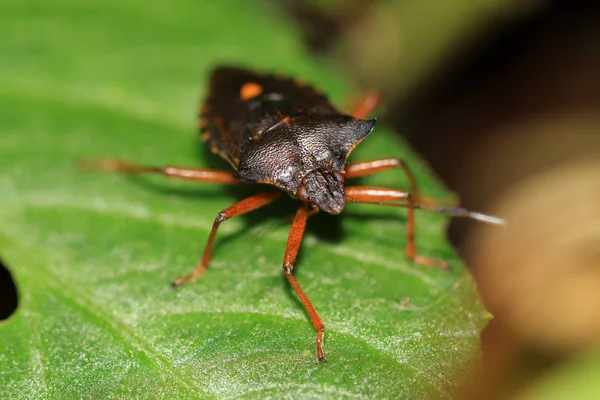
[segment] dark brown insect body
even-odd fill
[[[201,112],[202,137],[213,151],[228,161],[237,172],[236,177],[242,180],[273,185],[325,212],[338,215],[345,206],[344,177],[346,160],[354,147],[374,128],[375,120],[365,121],[345,115],[336,110],[322,94],[307,86],[302,86],[295,82],[270,76],[260,76],[240,69],[222,68],[214,72],[211,83],[210,94]]]
[[[322,344],[324,333],[324,326],[314,307],[292,274],[295,261],[308,217],[319,211],[338,215],[348,202],[404,207],[408,209],[406,256],[420,265],[447,268],[446,262],[421,257],[416,253],[414,241],[414,210],[420,208],[500,224],[498,219],[461,209],[437,207],[419,197],[415,180],[407,165],[397,158],[389,158],[346,164],[347,158],[356,145],[372,131],[376,120],[364,120],[379,102],[378,94],[370,94],[348,115],[341,113],[331,105],[325,96],[313,88],[290,79],[258,74],[235,68],[218,68],[213,73],[208,97],[201,110],[200,121],[202,140],[208,144],[211,150],[229,162],[236,172],[230,172],[208,169],[142,166],[115,159],[107,159],[87,165],[97,169],[137,173],[159,173],[173,178],[229,184],[245,181],[275,186],[277,190],[251,196],[218,213],[206,245],[201,262],[191,273],[176,280],[173,286],[178,286],[199,276],[208,266],[215,237],[221,222],[272,203],[281,195],[282,190],[302,202],[293,221],[283,261],[285,275],[305,307],[317,332],[317,356],[319,361],[325,362]],[[345,180],[393,168],[401,168],[410,181],[410,191],[367,186],[345,186]]]

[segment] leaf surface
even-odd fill
[[[110,173],[82,173],[74,167],[78,158],[119,157],[152,165],[223,166],[200,146],[194,120],[210,69],[223,63],[288,73],[320,86],[340,104],[351,89],[343,78],[307,55],[289,22],[262,3],[223,1],[180,1],[176,2],[106,1],[91,6],[78,1],[28,1],[0,4],[0,194],[0,255],[15,279],[20,295],[18,312],[0,324],[0,398],[73,398],[77,397],[282,398],[424,398],[431,395],[447,398],[461,381],[469,362],[478,354],[479,333],[488,318],[469,275],[444,238],[445,216],[418,213],[418,247],[423,254],[451,261],[451,273],[416,267],[404,258],[406,210],[350,205],[341,217],[317,216],[310,220],[295,274],[326,323],[325,350],[329,364],[315,364],[313,327],[283,276],[281,264],[294,204],[290,199],[222,225],[210,269],[197,281],[174,291],[169,282],[188,272],[198,260],[217,212],[247,194],[249,190],[166,180],[160,177],[129,178]],[[353,160],[392,156],[407,158],[414,169],[425,194],[436,197],[449,196],[414,154],[380,125],[353,153]],[[401,172],[388,171],[363,183],[407,187]]]

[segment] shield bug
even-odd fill
[[[200,111],[201,140],[208,145],[211,151],[226,160],[232,166],[233,172],[210,169],[187,168],[172,166],[159,167],[139,165],[116,159],[107,159],[85,163],[87,168],[130,173],[155,173],[178,179],[226,184],[248,182],[268,185],[277,189],[250,196],[219,212],[216,217],[200,262],[193,271],[173,282],[174,287],[195,279],[208,267],[215,237],[220,225],[225,221],[273,203],[284,192],[301,202],[293,220],[286,247],[282,266],[286,277],[304,306],[316,331],[316,353],[319,362],[325,362],[323,349],[324,325],[315,308],[293,275],[294,266],[308,217],[320,211],[340,215],[347,203],[361,203],[403,207],[408,209],[406,257],[419,265],[447,268],[447,262],[427,258],[417,253],[414,238],[415,226],[414,209],[422,209],[481,220],[492,223],[503,223],[500,219],[458,208],[441,207],[421,197],[414,177],[408,165],[398,158],[384,158],[347,164],[348,155],[374,128],[376,119],[364,120],[378,104],[380,96],[375,93],[369,94],[348,114],[338,111],[321,92],[310,86],[294,80],[273,75],[259,74],[239,68],[221,67],[213,72],[207,98]],[[408,177],[410,190],[365,186],[346,186],[346,180],[398,168]]]

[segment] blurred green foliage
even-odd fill
[[[515,400],[567,400],[571,399],[586,400],[596,400],[600,398],[600,382],[597,378],[600,374],[600,351],[597,349],[586,354],[581,355],[566,363],[541,377],[515,398]]]

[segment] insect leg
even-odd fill
[[[220,224],[226,220],[237,216],[242,215],[271,203],[279,197],[283,193],[280,191],[274,191],[257,194],[240,201],[232,206],[218,213],[209,236],[202,258],[201,263],[190,273],[174,281],[172,286],[177,287],[183,283],[196,279],[208,266],[211,257],[211,253],[215,237]]]
[[[429,267],[435,267],[447,270],[449,267],[448,263],[442,260],[438,260],[427,258],[417,254],[415,244],[415,223],[414,210],[421,207],[415,201],[412,193],[397,189],[384,188],[368,186],[351,186],[345,188],[346,197],[348,202],[381,205],[387,205],[386,202],[391,202],[404,201],[407,203],[400,205],[408,208],[407,236],[406,253],[406,257],[419,265]]]
[[[390,169],[401,168],[408,179],[410,188],[410,192],[414,201],[431,206],[440,205],[452,206],[454,202],[445,200],[440,201],[427,197],[421,195],[414,175],[406,162],[397,158],[384,158],[380,159],[356,162],[346,165],[345,176],[348,179],[360,177],[377,173]]]
[[[370,113],[377,108],[381,102],[382,96],[380,92],[373,91],[368,93],[364,95],[359,103],[355,105],[353,109],[350,113],[351,116],[358,119],[364,119],[368,117]]]
[[[411,193],[415,197],[419,198],[418,187],[415,178],[409,166],[403,160],[396,158],[384,158],[380,159],[356,162],[346,165],[345,176],[347,179],[360,177],[377,173],[390,169],[401,168],[408,179]]]
[[[309,315],[313,325],[317,332],[316,337],[316,347],[317,357],[319,362],[326,362],[323,350],[324,326],[322,321],[314,307],[302,289],[292,273],[297,255],[302,239],[306,224],[307,218],[316,211],[314,211],[302,206],[297,212],[293,221],[287,242],[283,265],[284,272],[287,279],[295,291]]]
[[[109,158],[105,159],[84,161],[79,164],[80,169],[91,170],[112,171],[135,174],[148,173],[152,173],[161,174],[167,177],[187,180],[209,182],[225,184],[234,184],[242,182],[242,181],[233,177],[233,172],[210,169],[188,168],[172,166],[164,166],[162,167],[133,164],[123,160]]]

